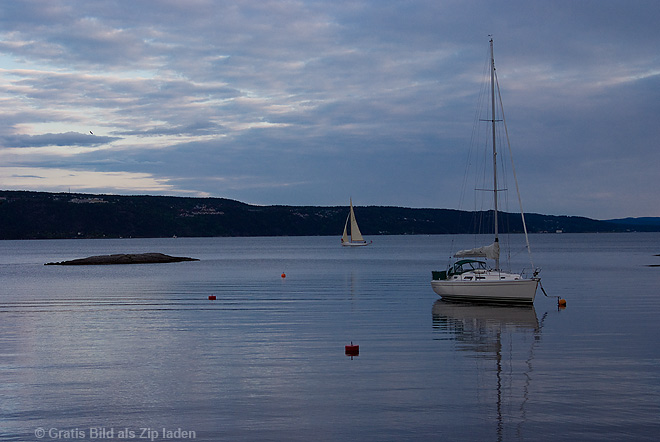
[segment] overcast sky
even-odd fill
[[[14,0],[0,2],[0,189],[63,192],[225,197],[256,205],[347,205],[350,196],[355,204],[440,208],[467,208],[458,200],[490,36],[494,35],[497,70],[524,207],[527,212],[607,218],[660,215],[660,2],[656,0],[533,1],[400,0],[252,1],[170,0],[166,1]]]

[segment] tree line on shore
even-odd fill
[[[0,191],[0,239],[120,238],[125,237],[155,238],[160,237],[269,236],[314,236],[341,235],[348,211],[348,206],[257,206],[223,198],[196,198],[165,196],[132,196],[12,191]],[[489,233],[488,229],[481,231],[479,225],[489,226],[488,218],[493,216],[492,211],[474,212],[445,209],[428,209],[382,206],[357,206],[355,210],[363,235],[449,234],[466,233]],[[584,232],[660,231],[660,224],[653,218],[641,223],[640,219],[602,221],[582,217],[533,214],[526,214],[526,222],[529,233],[550,232],[578,233]],[[523,231],[520,214],[500,213],[500,229],[514,233]]]

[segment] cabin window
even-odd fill
[[[463,280],[469,280],[467,281],[472,280],[472,277],[471,276],[467,276],[463,278],[465,279]]]

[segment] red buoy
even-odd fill
[[[358,356],[359,354],[359,345],[354,345],[353,345],[352,341],[351,344],[345,346],[345,355],[348,356]]]
[[[285,273],[282,273],[281,276],[283,278],[287,277],[286,276]]]
[[[210,300],[216,300],[216,295],[209,295],[208,298]]]

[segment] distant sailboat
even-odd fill
[[[371,244],[371,241],[367,242],[363,237],[359,229],[355,216],[351,198],[350,203],[350,210],[346,220],[344,229],[341,241],[342,246],[365,246]],[[350,240],[349,238],[348,229],[349,223],[350,221]]]

